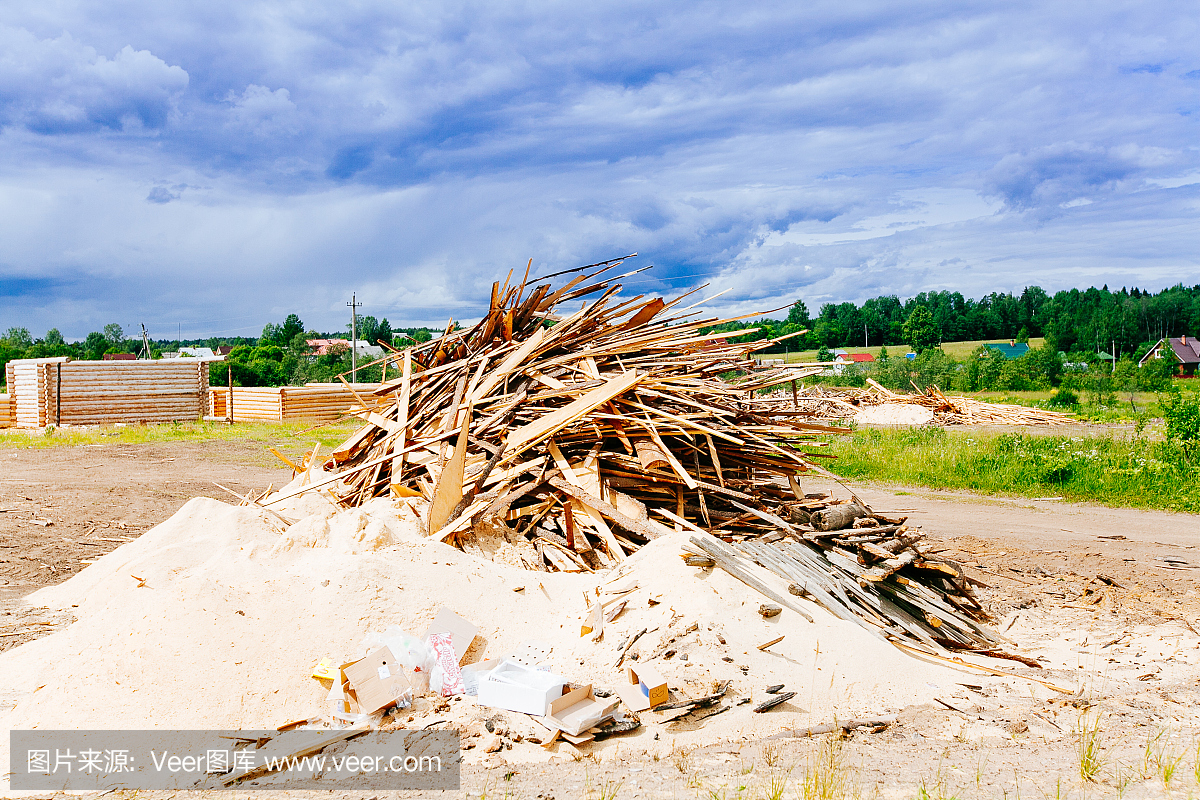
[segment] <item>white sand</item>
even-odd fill
[[[29,604],[71,609],[79,620],[66,629],[0,655],[6,690],[0,697],[0,717],[8,728],[265,728],[324,712],[324,690],[308,675],[320,657],[353,658],[366,633],[393,625],[421,636],[440,605],[451,608],[478,625],[487,647],[482,657],[496,657],[533,638],[552,645],[551,666],[570,680],[611,687],[621,678],[613,663],[626,636],[645,628],[653,629],[630,650],[643,661],[653,659],[673,690],[691,696],[706,693],[714,680],[733,679],[736,696],[763,699],[762,687],[784,682],[798,697],[778,711],[756,716],[742,705],[680,736],[681,742],[708,742],[857,716],[878,714],[953,694],[959,682],[988,680],[919,661],[810,603],[799,601],[817,621],[811,624],[789,610],[768,622],[756,612],[765,598],[723,572],[687,568],[679,557],[685,535],[660,538],[629,559],[612,586],[641,585],[598,643],[579,635],[585,595],[613,575],[538,573],[475,558],[448,546],[420,538],[415,523],[401,522],[390,503],[378,499],[362,509],[339,511],[319,501],[304,501],[314,513],[282,532],[282,524],[262,511],[197,497],[167,521],[108,555],[65,583],[30,595]],[[764,654],[755,646],[779,635],[787,637]],[[688,656],[663,659],[668,647]],[[694,622],[698,630],[681,635]]]

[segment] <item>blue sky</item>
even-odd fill
[[[708,281],[723,294],[711,310],[742,314],[804,298],[813,312],[823,303],[947,288],[973,296],[1038,284],[1050,290],[1100,284],[1150,287],[1200,283],[1200,25],[1187,4],[1149,3],[682,3],[226,2],[17,0],[0,5],[0,327],[24,324],[37,336],[53,325],[75,338],[112,321],[165,336],[252,335],[293,310],[318,330],[342,328],[353,291],[369,313],[411,326],[477,316],[493,279],[529,259],[545,272],[637,251],[655,269],[628,286],[631,292],[670,292]]]

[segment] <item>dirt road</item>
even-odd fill
[[[160,445],[114,445],[0,450],[0,572],[0,601],[18,598],[45,585],[57,584],[86,567],[88,563],[171,516],[181,506],[194,495],[233,499],[215,485],[215,481],[237,492],[261,491],[273,482],[276,487],[291,479],[291,470],[276,468],[271,462],[278,464],[259,444],[213,442]]]

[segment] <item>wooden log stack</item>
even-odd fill
[[[0,428],[11,427],[14,423],[12,417],[12,405],[9,393],[0,393]]]
[[[358,404],[355,393],[370,394],[380,387],[377,383],[342,384],[338,383],[311,383],[303,386],[263,387],[233,387],[233,422],[306,420],[320,422],[330,422],[345,416],[351,407]],[[209,392],[212,419],[228,419],[228,387],[210,387]]]
[[[31,428],[53,425],[70,425],[123,423],[147,423],[197,420],[206,413],[209,361],[202,359],[123,361],[72,361],[68,358],[26,359],[9,362],[8,370],[16,426]]]

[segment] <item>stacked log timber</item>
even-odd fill
[[[12,405],[9,393],[0,393],[0,428],[12,427],[13,424],[12,413],[11,409]]]
[[[821,368],[757,370],[749,352],[778,342],[729,343],[748,332],[701,333],[733,319],[702,317],[683,304],[689,297],[619,299],[621,277],[604,278],[624,260],[617,258],[556,287],[539,281],[495,282],[489,311],[478,324],[460,329],[451,323],[441,338],[403,352],[401,376],[380,386],[356,412],[368,422],[321,462],[328,473],[261,503],[267,507],[308,490],[328,491],[348,507],[382,496],[397,498],[399,513],[416,513],[427,535],[485,558],[496,552],[533,570],[579,572],[613,568],[652,539],[689,530],[724,548],[788,541],[804,550],[807,568],[826,570],[823,579],[804,584],[811,597],[837,596],[834,613],[872,615],[889,634],[925,644],[936,640],[924,630],[941,622],[910,623],[911,612],[858,587],[858,579],[917,583],[940,604],[967,610],[967,621],[953,620],[947,639],[976,648],[992,642],[975,628],[974,614],[983,615],[964,581],[951,579],[931,555],[889,550],[895,540],[910,546],[917,541],[896,525],[863,536],[860,552],[889,554],[858,573],[834,561],[846,547],[841,535],[813,541],[792,517],[831,505],[804,494],[800,481],[811,472],[823,473],[820,435],[848,430],[796,417],[768,418],[754,392],[816,373]],[[572,301],[591,295],[599,296],[574,311]],[[729,558],[721,568],[748,575]],[[792,600],[780,598],[788,607],[805,614]]]
[[[16,426],[30,428],[42,427],[46,424],[44,399],[45,395],[45,375],[41,368],[43,364],[58,363],[66,359],[28,360],[23,359],[11,361],[6,365],[7,383],[12,400],[13,410],[12,415]]]
[[[209,363],[204,359],[186,359],[163,361],[72,361],[68,358],[19,360],[10,363],[17,425],[21,427],[119,423],[145,423],[196,420],[205,414]]]
[[[320,422],[330,422],[347,415],[349,409],[359,404],[356,392],[360,395],[373,393],[381,385],[377,383],[342,384],[338,383],[312,383],[302,386],[264,387],[233,387],[233,422],[306,420]],[[211,387],[209,391],[211,415],[212,419],[228,419],[228,387]]]

